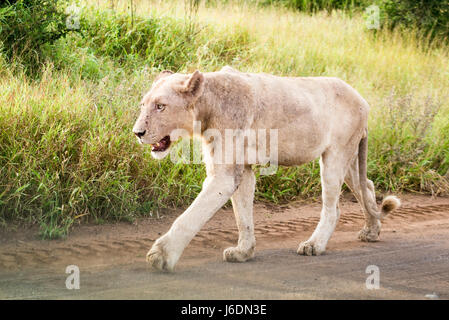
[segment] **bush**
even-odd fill
[[[395,0],[383,0],[380,2],[381,8],[386,15],[387,23],[391,28],[400,27],[409,27],[419,29],[423,34],[428,35],[432,38],[438,37],[443,38],[449,38],[449,1],[445,0],[403,0],[399,1]]]
[[[28,74],[32,73],[40,68],[44,60],[43,50],[45,46],[53,43],[58,39],[64,36],[68,31],[65,22],[67,16],[65,12],[65,1],[51,0],[21,0],[3,3],[0,7],[0,48],[3,54],[8,61],[18,60],[25,68]]]
[[[213,26],[193,24],[187,19],[178,19],[166,16],[162,18],[154,15],[145,17],[129,15],[111,10],[101,10],[91,7],[86,7],[81,11],[79,32],[70,34],[60,40],[52,46],[52,50],[48,52],[48,57],[57,69],[68,69],[73,74],[90,79],[100,79],[106,76],[113,70],[114,74],[119,70],[126,72],[133,72],[144,67],[154,70],[170,69],[175,71],[184,70],[187,64],[215,68],[222,65],[231,63],[245,54],[251,40],[248,32],[242,28],[236,28],[232,30],[220,29]]]
[[[421,34],[433,38],[449,38],[449,1],[445,0],[347,0],[256,0],[257,3],[263,5],[281,5],[285,7],[297,9],[304,12],[308,12],[312,13],[323,10],[330,12],[333,10],[343,10],[347,11],[362,10],[372,4],[376,4],[380,7],[382,20],[386,26],[392,29],[397,27],[406,28],[415,28],[421,31]]]
[[[108,56],[122,65],[137,59],[140,63],[145,62],[159,69],[170,68],[178,69],[188,60],[192,58],[192,53],[195,49],[195,35],[191,33],[184,22],[168,19],[133,17],[133,21],[129,15],[109,11],[89,10],[84,17],[81,28],[82,38],[77,45],[89,47],[96,56]]]
[[[330,12],[335,9],[346,10],[352,10],[363,6],[368,2],[364,0],[263,0],[258,2],[261,4],[280,4],[284,6],[290,8],[294,8],[306,12],[315,12],[323,10]]]

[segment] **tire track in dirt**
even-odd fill
[[[100,258],[130,261],[129,257],[143,259],[143,255],[151,246],[156,238],[147,236],[126,236],[119,239],[105,240],[90,240],[73,244],[59,243],[50,245],[46,248],[41,248],[28,244],[14,248],[0,248],[0,270],[11,270],[23,268],[65,264],[69,261],[83,261]],[[282,221],[269,221],[256,224],[255,231],[256,239],[280,239],[296,235],[301,232],[310,231],[314,229],[319,221],[319,217],[309,217],[305,218],[298,218]],[[399,209],[385,219],[385,223],[389,225],[406,222],[434,220],[449,217],[449,203],[439,205],[419,205],[404,207]],[[197,247],[212,248],[235,245],[238,239],[238,231],[235,226],[227,229],[216,228],[200,231],[190,244]],[[358,228],[362,227],[364,219],[363,212],[342,212],[337,229]]]

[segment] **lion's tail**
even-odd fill
[[[378,219],[382,219],[387,215],[395,210],[400,207],[401,201],[395,196],[388,196],[383,199],[380,212],[375,201],[374,187],[375,186],[371,185],[371,191],[368,187],[367,168],[367,153],[368,149],[367,140],[367,136],[363,137],[359,144],[358,160],[359,170],[359,175],[362,198],[365,209],[369,214]]]

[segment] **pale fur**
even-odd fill
[[[278,129],[278,164],[289,166],[301,165],[320,157],[323,206],[319,223],[311,237],[299,245],[298,253],[305,255],[319,255],[323,253],[337,223],[340,213],[338,203],[342,185],[345,181],[357,198],[365,214],[365,225],[358,237],[364,241],[378,241],[381,226],[380,218],[399,207],[400,202],[394,195],[384,199],[380,211],[376,203],[373,183],[366,178],[367,124],[369,106],[356,90],[340,79],[323,77],[279,77],[267,74],[244,73],[226,66],[222,71],[202,74],[198,71],[190,75],[162,72],[142,101],[142,111],[133,129],[135,133],[146,131],[140,142],[150,144],[156,143],[175,129],[183,128],[192,136],[194,121],[201,121],[202,132],[213,127],[224,135],[224,129]],[[157,240],[147,255],[147,260],[153,267],[164,270],[172,270],[186,246],[207,221],[231,198],[239,232],[238,246],[224,250],[225,261],[246,261],[254,256],[255,242],[253,216],[253,204],[255,185],[255,177],[250,164],[215,164],[214,159],[214,142],[203,139],[203,150],[207,173],[207,177],[198,196],[185,212],[176,219],[169,231]],[[154,109],[155,102],[166,104],[165,111],[159,112]],[[164,154],[156,153],[156,157],[166,156],[167,150]]]

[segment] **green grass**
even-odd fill
[[[158,161],[152,159],[147,148],[137,144],[131,130],[139,111],[137,105],[143,93],[150,88],[152,78],[162,69],[190,72],[197,68],[203,71],[215,71],[227,63],[243,71],[274,73],[280,75],[319,76],[324,75],[340,77],[356,88],[370,103],[369,175],[380,192],[403,191],[443,194],[449,193],[449,51],[447,46],[419,39],[413,31],[399,33],[386,30],[376,34],[365,29],[362,17],[355,15],[350,17],[341,12],[306,14],[281,8],[252,6],[245,3],[233,3],[199,7],[192,20],[185,14],[183,5],[166,2],[137,1],[132,20],[125,0],[116,2],[115,13],[107,9],[109,2],[104,0],[101,11],[91,6],[83,14],[83,32],[70,34],[47,49],[47,62],[37,80],[27,77],[18,64],[10,64],[0,57],[0,201],[0,223],[5,226],[20,223],[40,224],[41,236],[48,238],[64,236],[75,222],[133,221],[136,217],[154,215],[163,207],[186,207],[200,191],[205,172],[202,165],[172,164],[169,159]],[[300,198],[316,197],[320,195],[319,166],[314,162],[298,168],[281,168],[274,176],[258,177],[256,199],[282,203]]]

